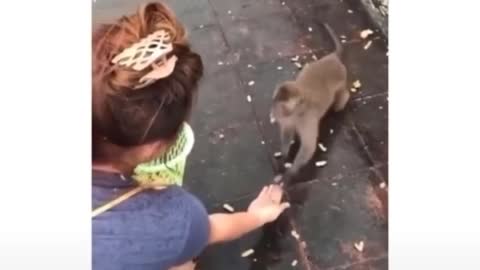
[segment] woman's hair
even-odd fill
[[[93,34],[93,51],[92,120],[93,142],[92,147],[93,159],[110,159],[106,145],[111,144],[127,148],[161,140],[171,140],[175,138],[183,123],[189,116],[197,90],[198,83],[203,74],[203,65],[200,56],[191,50],[186,40],[186,33],[184,27],[177,19],[171,10],[161,3],[149,3],[141,6],[135,14],[122,17],[115,23],[100,26]],[[159,29],[165,29],[172,37],[173,50],[169,55],[175,54],[178,58],[173,72],[168,76],[140,89],[134,89],[140,78],[152,70],[152,66],[139,71],[112,64],[112,59],[126,48]]]

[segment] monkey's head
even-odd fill
[[[273,100],[271,109],[270,114],[270,119],[272,123],[276,121],[283,122],[289,118],[293,113],[301,102],[302,100],[300,92],[294,81],[288,81],[279,85],[275,90],[273,96]]]

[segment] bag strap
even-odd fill
[[[94,218],[102,213],[103,213],[123,202],[135,195],[146,189],[146,187],[144,186],[137,186],[116,198],[97,208],[92,211],[92,218]]]

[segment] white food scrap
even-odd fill
[[[221,61],[217,61],[219,62],[217,64],[220,66],[225,64]]]
[[[369,40],[364,47],[364,50],[366,50],[371,46],[372,42],[373,41]]]
[[[308,31],[311,32],[313,31],[312,27],[308,27]]]
[[[253,254],[254,253],[254,249],[250,249],[248,250],[247,250],[243,252],[242,251],[241,257],[247,257]]]
[[[265,141],[262,140],[261,143],[263,146],[265,143]]]
[[[247,100],[249,103],[252,102],[252,99],[250,95],[247,95]]]
[[[199,26],[200,29],[204,28],[204,25],[202,24],[200,25]]]
[[[327,161],[323,160],[322,161],[318,161],[315,163],[316,167],[322,167],[326,165],[327,163]]]
[[[341,40],[342,39],[346,39],[347,38],[346,35],[340,35]]]
[[[253,81],[249,81],[248,84],[250,86],[252,86],[256,83]]]
[[[354,13],[353,12],[353,10],[349,9],[346,11],[350,14]]]
[[[291,266],[294,267],[298,264],[298,261],[297,260],[294,260],[291,262]]]
[[[285,2],[282,2],[281,5],[284,6],[285,4]]]
[[[274,155],[274,157],[281,157],[282,155],[282,153],[280,152],[275,152]]]
[[[381,110],[383,109],[383,106],[380,106],[378,107],[380,111]]]
[[[224,134],[221,134],[221,133],[217,136],[221,139],[225,138],[224,137]]]
[[[314,54],[312,56],[313,61],[314,60],[318,60],[317,56]]]
[[[366,29],[360,32],[360,37],[363,39],[365,39],[370,35],[374,33],[371,29]]]
[[[335,186],[339,185],[337,184],[339,183],[334,182],[330,185]]]
[[[233,11],[229,10],[227,12],[229,15],[233,13],[231,12]]]
[[[350,90],[352,93],[356,93],[357,91],[357,89],[356,88],[351,88]]]
[[[362,252],[364,248],[364,243],[365,242],[361,241],[357,243],[354,243],[354,247],[359,251]]]
[[[386,184],[387,183],[384,182],[380,183],[379,187],[382,189],[385,189],[386,188]]]
[[[292,166],[292,164],[287,162],[287,163],[284,164],[284,167],[287,168],[291,168]]]
[[[293,231],[292,229],[291,234],[295,239],[299,240],[300,239],[300,235],[294,230]]]
[[[283,67],[281,66],[277,66],[277,70],[283,70]]]
[[[360,81],[358,80],[357,80],[353,82],[353,87],[358,89],[359,88],[362,86]]]
[[[302,65],[300,63],[296,62],[294,63],[297,68],[301,69],[302,67]]]
[[[291,59],[292,62],[294,62],[298,61],[299,57],[298,55],[292,58]]]
[[[330,129],[330,134],[333,134],[334,132],[334,130],[332,129]]]
[[[223,204],[223,208],[229,212],[233,213],[235,211],[233,207],[231,205],[227,204]]]
[[[318,146],[321,150],[321,151],[326,152],[327,150],[327,148],[321,143],[319,143]]]
[[[249,65],[248,63],[247,68],[254,68],[254,66],[250,64]]]

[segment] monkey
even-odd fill
[[[271,123],[277,122],[280,130],[280,139],[282,158],[287,157],[291,142],[296,134],[300,141],[300,147],[291,167],[286,169],[286,176],[292,176],[311,159],[316,150],[318,131],[322,118],[331,108],[336,112],[343,110],[348,102],[350,95],[347,85],[347,70],[341,59],[343,48],[332,28],[326,22],[324,26],[332,40],[335,46],[335,50],[327,55],[305,66],[300,72],[294,81],[286,81],[277,86],[274,92],[270,113]]]

